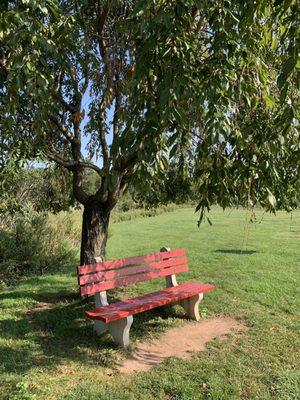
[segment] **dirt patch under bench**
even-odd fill
[[[156,339],[151,341],[138,344],[131,357],[118,364],[117,369],[123,373],[130,373],[136,371],[144,371],[148,370],[153,366],[162,362],[168,357],[175,356],[185,359],[192,358],[193,352],[204,351],[206,343],[217,337],[221,339],[226,339],[226,335],[230,333],[236,334],[245,330],[246,326],[232,318],[226,317],[220,317],[196,322],[189,322],[179,327],[172,328]]]

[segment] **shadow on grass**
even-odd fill
[[[246,255],[250,255],[258,252],[254,250],[250,250],[234,249],[218,249],[214,251],[218,253],[229,254]]]
[[[114,365],[116,361],[116,347],[109,333],[99,338],[93,331],[92,322],[85,317],[84,311],[93,308],[93,303],[79,299],[78,293],[62,292],[57,293],[45,292],[38,294],[24,291],[15,293],[16,298],[30,298],[36,302],[35,306],[16,314],[14,318],[0,319],[0,329],[3,342],[0,348],[0,361],[1,369],[6,372],[24,373],[34,367],[51,369],[63,362],[69,360],[106,367]],[[143,313],[134,316],[134,322],[131,329],[131,339],[146,339],[177,323],[172,318],[181,316],[171,306],[167,306]],[[7,298],[14,299],[13,293],[9,292]],[[5,293],[1,293],[0,299],[5,299]],[[114,296],[113,301],[118,300]]]

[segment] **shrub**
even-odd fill
[[[21,276],[33,273],[40,274],[50,271],[55,267],[55,269],[72,260],[77,254],[79,248],[75,249],[65,232],[70,230],[70,222],[66,219],[64,223],[56,226],[50,223],[47,215],[43,213],[38,213],[32,210],[28,210],[23,214],[15,214],[14,216],[1,221],[0,228],[0,280],[8,284],[13,283],[15,279]]]

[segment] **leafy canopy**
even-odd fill
[[[92,201],[107,203],[111,209],[127,186],[140,198],[145,198],[145,192],[155,203],[166,199],[163,183],[168,176],[179,182],[193,182],[202,219],[205,210],[215,203],[225,207],[237,204],[250,205],[259,204],[270,211],[279,208],[291,209],[299,205],[299,31],[300,23],[299,3],[295,0],[278,0],[246,1],[218,0],[96,1],[21,0],[1,2],[0,56],[0,88],[1,140],[0,172],[2,183],[8,172],[27,159],[54,162],[72,173],[74,197],[84,205]],[[86,169],[93,170],[98,176],[98,186],[92,195],[83,188]],[[172,197],[172,191],[168,190],[167,197]]]

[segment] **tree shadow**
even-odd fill
[[[104,367],[111,366],[116,363],[116,346],[110,334],[99,337],[93,330],[93,323],[85,316],[84,311],[95,307],[89,299],[81,300],[77,293],[67,292],[45,292],[38,294],[25,291],[14,293],[1,293],[0,299],[4,299],[6,294],[10,299],[30,298],[36,301],[35,305],[19,313],[13,318],[0,319],[0,329],[4,340],[0,348],[0,368],[7,372],[25,373],[32,368],[36,367],[52,369],[67,360],[77,361],[85,365],[89,364],[98,365]],[[131,337],[133,341],[137,339],[146,339],[164,330],[174,324],[174,318],[182,315],[170,306],[165,306],[134,316],[134,322],[131,328]],[[113,301],[117,301],[118,297],[114,296]]]
[[[251,250],[233,249],[218,249],[214,251],[217,253],[229,254],[246,255],[250,255],[258,252],[255,250]]]

